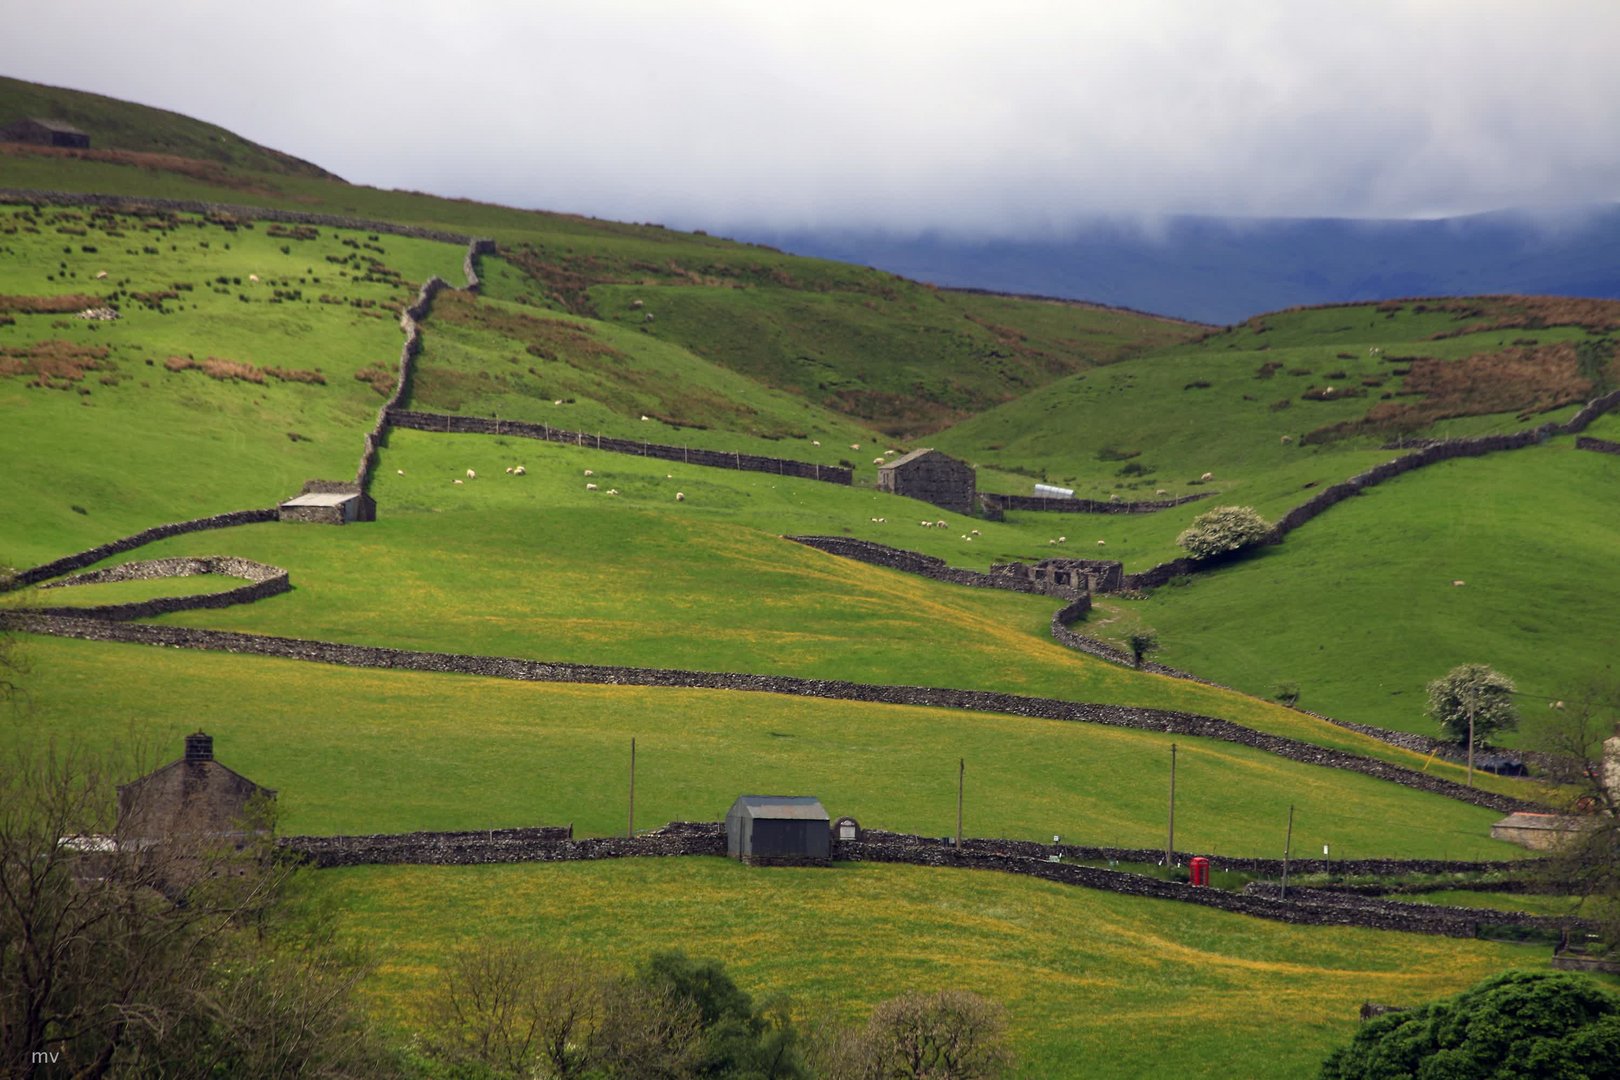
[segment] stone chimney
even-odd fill
[[[185,737],[185,761],[189,763],[213,760],[212,736],[200,731]]]

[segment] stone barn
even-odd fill
[[[828,865],[831,857],[831,832],[828,813],[815,797],[743,795],[736,800],[725,817],[728,855],[750,865]]]
[[[255,803],[275,799],[276,792],[254,783],[214,759],[212,737],[200,731],[186,737],[184,757],[118,788],[119,812],[119,835],[126,840],[157,840],[179,835],[222,835],[242,832],[244,819]]]
[[[24,118],[0,129],[0,139],[12,141],[59,147],[89,148],[91,144],[90,136],[81,130],[61,121],[38,118]]]
[[[353,522],[367,522],[376,520],[376,505],[374,500],[352,483],[336,481],[309,480],[299,495],[280,504],[278,508],[278,519],[284,521],[341,525]]]
[[[912,451],[878,467],[878,490],[921,500],[957,513],[971,514],[976,504],[976,472],[972,466],[931,448]]]

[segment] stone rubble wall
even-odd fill
[[[852,470],[841,467],[756,455],[682,447],[582,433],[523,421],[413,411],[385,405],[388,423],[396,427],[439,433],[506,435],[704,466],[776,474],[845,485],[852,483]]]
[[[527,681],[726,690],[983,712],[1147,730],[1236,743],[1297,762],[1351,771],[1505,813],[1547,809],[1525,800],[1473,788],[1376,759],[1250,729],[1223,719],[1169,710],[1059,700],[988,691],[886,685],[768,675],[562,663],[513,658],[425,652],[232,632],[17,612],[0,614],[0,626],[23,632],[269,656],[350,667],[445,672]]]
[[[366,865],[465,865],[528,862],[577,861],[624,857],[725,856],[726,840],[723,824],[674,822],[660,829],[630,837],[574,839],[571,825],[462,832],[428,832],[365,836],[291,836],[278,839],[280,848],[320,868]]]
[[[20,572],[9,580],[0,581],[0,592],[8,591],[51,579],[91,565],[114,555],[137,548],[167,537],[202,531],[277,520],[278,512],[276,507],[237,511],[185,521],[160,525]]]
[[[200,556],[167,558],[128,563],[47,583],[42,588],[57,588],[117,581],[146,580],[216,574],[245,579],[247,584],[213,593],[167,597],[117,604],[12,609],[34,614],[125,621],[148,618],[183,610],[214,609],[252,602],[289,591],[291,587],[288,572],[281,568],[231,556]]]
[[[1172,508],[1211,497],[1214,492],[1199,492],[1170,498],[1127,502],[1041,496],[1028,496],[983,492],[979,494],[980,504],[988,511],[998,515],[1010,511],[1021,511],[1108,514],[1144,514]]]
[[[1592,437],[1583,436],[1576,439],[1576,449],[1620,455],[1620,443],[1608,440]]]
[[[952,567],[941,558],[851,537],[819,536],[786,536],[785,539],[840,557],[910,573],[947,583],[1032,594],[1055,596],[1083,603],[1082,613],[1090,607],[1089,594],[1082,590],[1031,580],[1021,575],[985,573]]]

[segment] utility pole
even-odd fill
[[[1171,759],[1169,793],[1168,830],[1165,865],[1167,869],[1173,867],[1174,863],[1175,790],[1176,774],[1176,761],[1177,749],[1176,744],[1172,743],[1171,748]]]
[[[1468,722],[1467,786],[1473,787],[1475,734],[1475,715],[1476,705],[1471,694],[1467,703]]]
[[[1291,803],[1289,809],[1285,839],[1285,848],[1282,872],[1281,898],[1286,900],[1286,895],[1288,871],[1288,866],[1291,850],[1291,837],[1294,812],[1294,807]]]
[[[959,775],[957,809],[957,820],[955,842],[956,848],[961,849],[963,841],[963,815],[965,772],[965,758],[959,758]]]
[[[630,748],[629,783],[629,810],[627,838],[633,839],[634,833],[635,785],[635,765],[636,747],[635,738],[632,736]]]

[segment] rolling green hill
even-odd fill
[[[226,553],[288,569],[292,591],[250,605],[161,616],[160,624],[468,654],[981,690],[1182,710],[1456,779],[1458,770],[1265,700],[1277,681],[1298,681],[1305,705],[1349,719],[1420,730],[1410,707],[1423,682],[1458,660],[1490,661],[1549,693],[1604,662],[1613,457],[1572,452],[1569,440],[1418,471],[1326,512],[1276,547],[1140,599],[1105,599],[1084,627],[1103,635],[1154,628],[1168,660],[1238,691],[1134,671],[1059,646],[1049,630],[1058,599],[944,584],[827,555],[783,538],[808,533],[867,538],[981,570],[993,562],[1105,554],[1137,570],[1178,554],[1174,537],[1206,505],[1241,501],[1274,516],[1393,453],[1385,439],[1518,429],[1566,415],[1610,377],[1614,307],[1499,298],[1283,312],[1221,331],[1095,307],[939,291],[878,272],[670,230],[348,186],[187,128],[203,144],[163,144],[162,116],[128,107],[129,149],[166,159],[6,151],[6,186],[212,200],[354,216],[495,237],[481,298],[445,292],[433,306],[406,404],[419,410],[518,419],[602,435],[855,466],[852,486],[602,452],[515,437],[392,430],[372,482],[380,520],[338,528],[267,523],[168,538],[107,561]],[[1173,740],[1184,755],[1178,839],[1212,853],[1277,855],[1289,806],[1299,811],[1297,842],[1351,856],[1511,858],[1488,834],[1492,810],[1214,740],[997,714],[706,690],[534,683],[22,636],[23,693],[0,729],[0,747],[52,736],[164,759],[181,733],[206,726],[229,764],[278,790],[286,829],[359,833],[573,821],[582,835],[618,831],[627,740],[643,751],[642,820],[714,819],[742,788],[812,790],[871,826],[940,834],[950,828],[955,760],[969,761],[969,833],[1150,846],[1162,840],[1165,756]],[[1344,1035],[1357,1000],[1410,1000],[1448,991],[1528,955],[1504,946],[1294,928],[1039,885],[896,867],[756,876],[721,862],[625,860],[594,866],[352,871],[320,877],[383,964],[370,993],[401,1022],[458,935],[519,932],[542,916],[559,944],[590,945],[623,962],[673,938],[721,956],[760,984],[851,1010],[903,985],[977,984],[1009,1000],[1026,1076],[1064,1075],[1113,1037],[1117,1075],[1150,1075],[1162,1064],[1218,1057],[1245,1074],[1297,1075]],[[459,283],[463,247],[366,230],[17,205],[0,209],[1,562],[25,567],[159,523],[277,502],[311,477],[347,479],[397,367],[400,308],[430,274]],[[874,457],[931,444],[978,463],[981,489],[1021,491],[1036,477],[1126,499],[1210,491],[1216,498],[1149,515],[1010,514],[991,523],[876,491]],[[781,935],[844,905],[836,935],[765,961],[733,949],[701,904],[767,907]],[[109,602],[213,590],[218,581],[193,578],[7,593],[2,606]],[[1486,777],[1487,788],[1533,798],[1533,785]],[[8,82],[0,103],[43,100]]]

